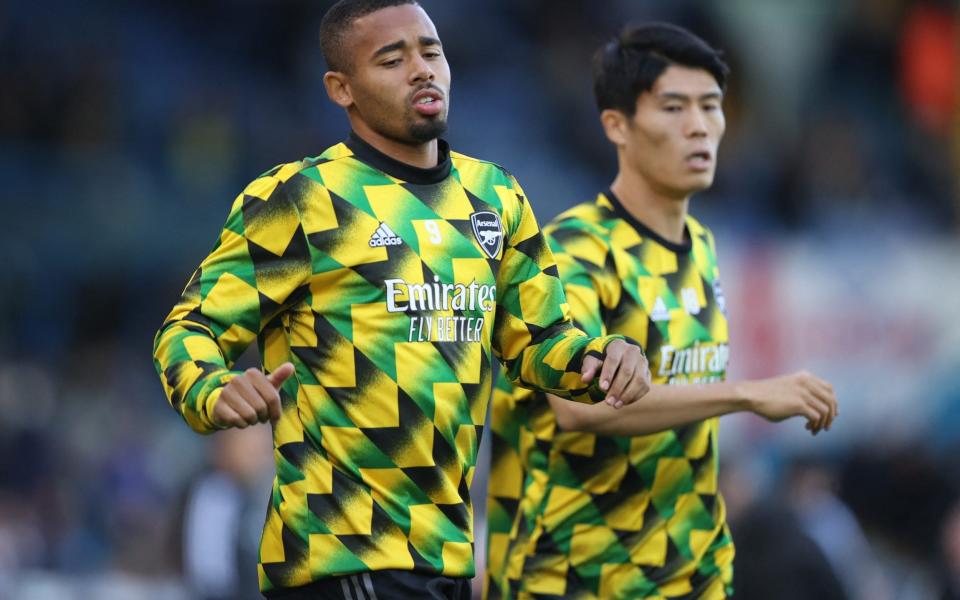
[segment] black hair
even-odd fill
[[[620,33],[597,50],[593,58],[594,93],[599,110],[616,109],[630,116],[635,113],[637,97],[644,92],[651,90],[659,77],[671,65],[705,69],[715,78],[721,90],[725,90],[729,68],[722,58],[722,53],[686,29],[668,23],[647,23],[626,26]]]
[[[321,50],[329,70],[345,72],[351,68],[351,57],[345,55],[345,38],[347,31],[356,20],[367,15],[385,8],[410,4],[417,4],[416,0],[340,0],[327,11],[322,19],[320,26],[320,40]]]

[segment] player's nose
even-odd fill
[[[419,83],[425,81],[433,81],[436,76],[430,63],[421,56],[418,53],[411,62],[412,66],[410,75],[411,79],[411,83]]]
[[[704,114],[699,110],[691,110],[686,125],[686,134],[691,137],[705,137],[708,132],[707,122]]]

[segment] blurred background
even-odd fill
[[[605,188],[615,175],[615,154],[601,134],[592,98],[589,61],[592,50],[627,21],[662,19],[686,26],[725,51],[734,72],[724,108],[729,122],[714,189],[694,198],[691,212],[716,232],[732,330],[731,378],[763,377],[806,367],[834,382],[841,414],[833,429],[812,439],[798,420],[775,425],[750,417],[724,417],[721,429],[722,472],[737,549],[737,598],[836,597],[870,600],[960,598],[960,17],[957,0],[566,0],[492,0],[468,3],[424,0],[443,40],[454,77],[449,139],[456,150],[503,163],[521,180],[542,222]],[[272,165],[319,153],[348,134],[346,118],[325,98],[316,29],[329,1],[284,0],[48,1],[0,2],[0,256],[6,257],[0,270],[0,599],[157,599],[258,597],[249,593],[271,471],[268,431],[197,437],[167,405],[151,361],[152,338],[195,266],[213,245],[235,194]],[[482,566],[483,473],[476,479],[478,558]]]

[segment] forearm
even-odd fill
[[[585,337],[582,332],[570,326],[553,329],[553,335],[539,339],[527,346],[516,360],[508,364],[505,373],[513,384],[582,402],[597,402],[603,399],[604,393],[595,386],[589,386],[583,382],[581,371],[582,359],[587,356],[602,357],[608,344],[617,339],[625,339],[621,336]]]
[[[166,325],[157,335],[154,348],[154,363],[170,405],[180,413],[191,428],[200,433],[207,433],[216,429],[211,418],[213,406],[223,386],[237,374],[229,370],[228,363],[214,338],[199,325],[182,322],[174,322]]]
[[[511,187],[517,194],[518,203],[506,203],[512,209],[504,215],[505,247],[497,278],[497,313],[493,344],[493,350],[505,366],[504,373],[514,385],[588,402],[603,400],[603,396],[595,386],[588,387],[582,380],[581,369],[583,358],[588,355],[601,356],[612,338],[587,337],[580,329],[575,328],[558,270],[557,262],[547,240],[540,230],[535,217],[517,182],[511,177]],[[598,396],[591,399],[591,391]]]
[[[560,426],[565,429],[585,431],[607,435],[643,435],[666,430],[709,418],[743,410],[749,410],[749,403],[740,383],[713,383],[688,385],[654,385],[641,400],[619,409],[603,404],[588,405],[570,402],[555,396],[548,396]]]
[[[226,222],[213,248],[194,273],[155,339],[154,363],[170,403],[196,431],[207,432],[216,428],[210,418],[224,385],[241,373],[230,370],[243,351],[272,320],[283,310],[296,291],[307,285],[314,272],[299,207],[323,187],[318,183],[303,177],[297,185],[287,186],[287,181],[299,172],[300,163],[290,163],[271,170],[249,184],[234,201]]]

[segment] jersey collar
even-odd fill
[[[351,131],[348,138],[344,143],[360,161],[393,177],[411,183],[425,185],[439,183],[449,176],[451,169],[451,164],[449,144],[444,140],[438,139],[438,164],[430,168],[419,168],[397,160],[381,152],[359,137],[355,132]]]
[[[676,253],[687,253],[691,251],[692,247],[692,237],[688,225],[684,223],[684,242],[680,244],[669,241],[665,239],[636,218],[624,208],[622,204],[613,192],[608,189],[603,193],[607,198],[618,216],[635,228],[640,235],[651,239],[667,249]]]

